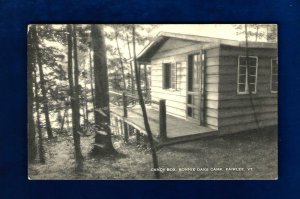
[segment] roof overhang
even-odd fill
[[[192,35],[164,32],[160,32],[137,56],[137,61],[140,63],[150,63],[151,59],[151,58],[156,52],[169,38],[173,38],[185,40],[194,41],[201,43],[203,43],[203,49],[207,49],[222,45],[234,46],[239,47],[246,47],[246,42],[240,42],[242,41],[224,39],[208,37]],[[248,42],[248,47],[251,48],[277,48],[277,43],[261,42]]]

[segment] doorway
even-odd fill
[[[200,120],[200,114],[201,88],[201,69],[202,61],[201,57],[201,53],[198,53],[194,54],[188,55],[188,61],[187,82],[187,99],[186,114],[188,119],[197,121],[198,123]]]

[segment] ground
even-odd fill
[[[198,140],[191,142],[167,146],[158,150],[160,168],[165,171],[160,174],[162,179],[277,179],[277,131],[266,131],[242,133]],[[38,163],[30,164],[28,170],[30,179],[154,179],[153,171],[151,171],[152,161],[150,151],[142,147],[138,147],[134,142],[130,144],[125,144],[121,138],[114,137],[114,146],[122,155],[115,157],[107,157],[100,159],[91,158],[88,154],[92,147],[93,136],[82,138],[82,151],[85,158],[83,172],[77,174],[74,170],[74,159],[72,137],[68,136],[59,136],[56,140],[46,141],[47,163],[43,165]],[[177,171],[166,171],[168,167]]]

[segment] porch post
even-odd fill
[[[204,50],[201,50],[201,54],[200,52],[201,58],[201,83],[200,88],[201,88],[200,92],[201,97],[200,102],[200,125],[205,126],[206,126],[206,54]]]
[[[139,145],[140,145],[141,141],[141,135],[140,131],[136,129],[136,144]]]
[[[128,134],[128,127],[125,121],[125,117],[126,119],[128,115],[127,108],[127,99],[126,92],[123,92],[122,96],[123,98],[123,112],[124,120],[123,118],[124,133],[124,139],[127,144],[129,140],[128,137],[129,137]]]
[[[149,88],[148,83],[147,69],[147,64],[144,64],[144,69],[145,83],[145,89],[147,93],[148,91],[148,86]]]
[[[166,118],[167,120],[166,115],[166,100],[163,99],[159,101],[159,138],[161,141],[165,141],[167,138],[167,131]]]

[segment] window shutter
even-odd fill
[[[176,63],[172,63],[171,69],[171,73],[170,84],[172,89],[176,89],[177,76],[176,75],[177,71],[176,67]]]
[[[165,77],[165,66],[162,62],[162,88],[165,89],[165,84],[166,86],[165,82],[166,78]]]
[[[180,74],[181,70],[181,62],[176,62],[176,90],[181,90],[181,72]]]

